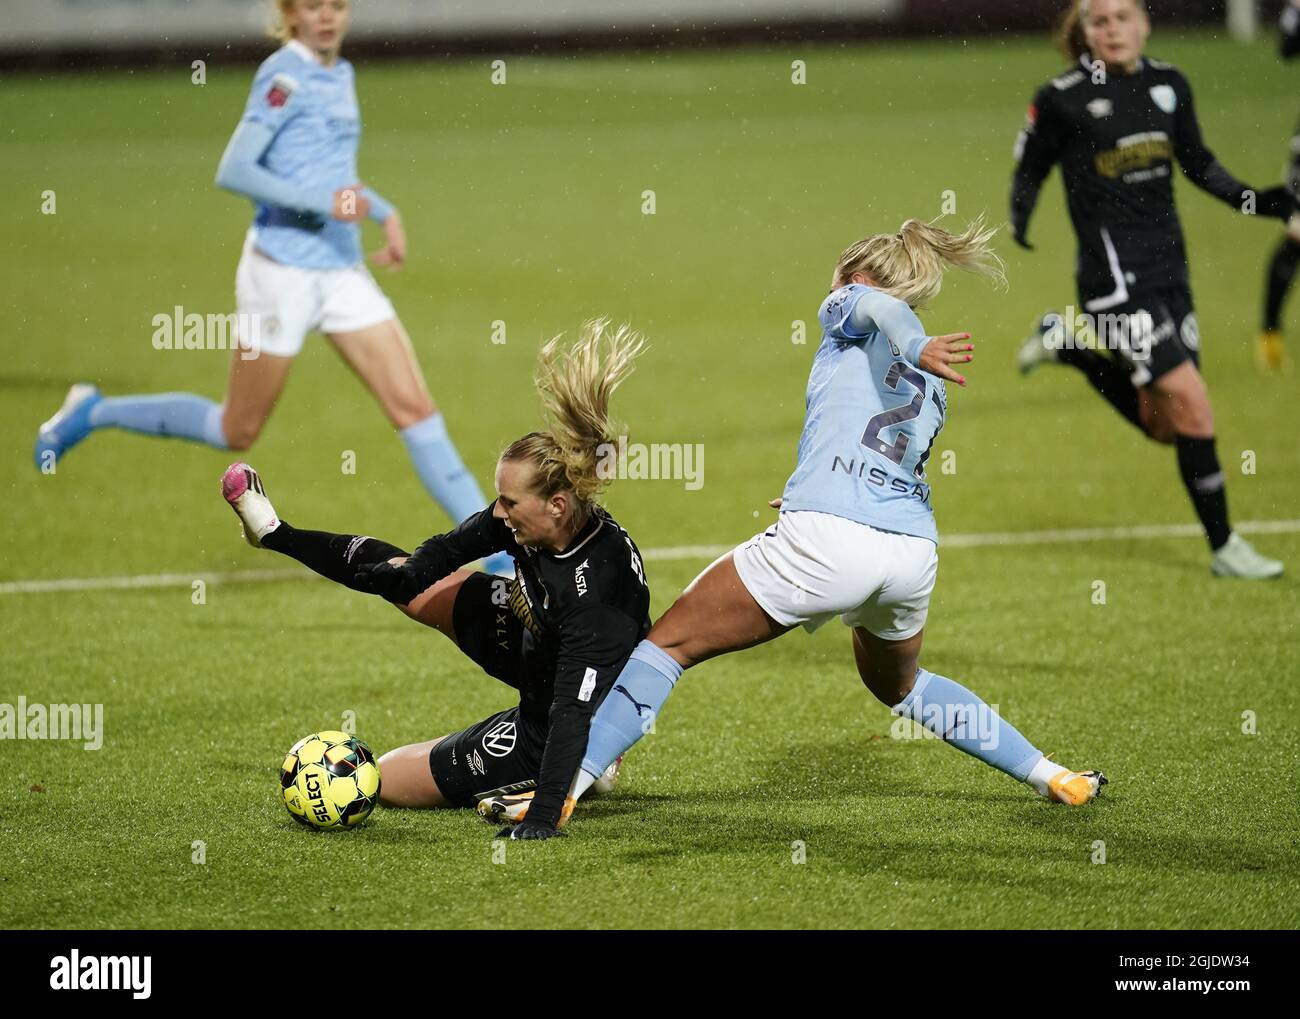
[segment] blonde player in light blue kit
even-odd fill
[[[410,341],[392,306],[364,265],[360,221],[368,218],[383,226],[386,244],[372,257],[376,264],[397,267],[406,259],[406,240],[398,210],[358,180],[357,155],[361,126],[352,65],[338,55],[351,18],[350,0],[278,0],[278,35],[285,44],[260,66],[242,118],[221,160],[215,182],[254,201],[256,209],[235,278],[240,348],[232,359],[227,393],[222,405],[193,394],[105,397],[92,385],[74,385],[60,411],[40,428],[34,454],[38,469],[47,469],[95,429],[110,428],[189,439],[221,449],[246,450],[254,443],[269,417],[307,335],[317,329],[326,335],[377,399],[402,438],[423,484],[456,524],[484,507],[487,501],[463,463],[428,392]],[[488,562],[490,570],[509,572],[510,560],[502,555]]]
[[[924,468],[947,411],[943,380],[967,383],[951,366],[972,360],[968,333],[929,337],[912,309],[937,295],[948,266],[1002,278],[1001,262],[989,247],[994,231],[976,223],[958,236],[921,221],[907,220],[898,233],[873,235],[845,249],[834,272],[832,292],[818,311],[824,334],[810,373],[797,465],[785,488],[777,524],[720,558],[697,577],[637,646],[592,721],[586,757],[570,791],[577,798],[647,731],[684,670],[718,655],[764,643],[800,625],[811,632],[837,615],[851,630],[856,666],[865,685],[879,700],[949,743],[1058,802],[1079,806],[1095,798],[1106,778],[1096,771],[1074,772],[1050,761],[977,695],[957,682],[919,667],[922,633],[938,568],[938,540]],[[494,797],[479,806],[499,817],[525,817],[527,797]]]

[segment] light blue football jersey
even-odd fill
[[[799,444],[797,465],[783,492],[782,512],[806,510],[826,512],[881,529],[938,540],[924,468],[946,414],[946,394],[942,380],[909,363],[885,334],[874,329],[861,336],[853,334],[849,317],[858,299],[872,288],[854,284],[835,290],[821,306],[818,317],[825,334],[815,356],[807,388],[805,421]]]
[[[315,196],[330,196],[339,189],[358,183],[357,157],[361,128],[352,64],[340,58],[331,68],[320,64],[303,44],[291,40],[273,54],[258,68],[243,118],[269,127],[276,134],[261,160],[266,169]],[[313,216],[258,203],[254,220],[258,248],[277,262],[305,268],[342,268],[363,260],[360,224]]]

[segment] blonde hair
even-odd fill
[[[1090,5],[1090,0],[1073,0],[1070,7],[1061,18],[1056,34],[1056,44],[1061,53],[1069,60],[1076,61],[1089,52],[1083,22]],[[1145,0],[1134,0],[1135,6],[1141,11],[1146,12]]]
[[[581,509],[594,504],[607,481],[597,469],[602,449],[618,441],[609,416],[609,397],[632,372],[635,360],[646,347],[642,336],[624,323],[611,332],[609,320],[602,318],[583,323],[578,339],[567,348],[558,335],[540,349],[535,379],[548,430],[530,433],[508,445],[498,460],[531,463],[535,469],[533,491],[544,498],[566,489],[572,490]]]
[[[283,43],[292,38],[292,32],[288,25],[287,12],[293,8],[295,0],[274,0],[274,18],[268,30],[269,36]]]
[[[950,266],[991,277],[1005,287],[1006,281],[1003,261],[990,246],[997,229],[986,226],[981,215],[958,235],[917,219],[906,220],[897,234],[876,234],[850,245],[841,255],[833,276],[832,290],[846,285],[856,272],[864,272],[876,282],[876,288],[905,302],[913,308],[923,305],[939,293],[945,272]]]

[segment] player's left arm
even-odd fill
[[[595,602],[575,607],[562,621],[553,703],[550,710],[548,735],[542,758],[536,792],[524,822],[509,832],[512,838],[544,838],[557,833],[567,794],[585,753],[592,716],[639,640],[640,629],[635,621],[623,611],[611,605]]]
[[[406,261],[407,242],[400,214],[395,206],[376,192],[373,188],[367,185],[360,191],[369,201],[369,218],[382,226],[385,234],[385,246],[371,255],[372,261],[379,265],[398,267]]]
[[[1185,176],[1199,188],[1240,211],[1286,221],[1295,210],[1295,200],[1285,186],[1280,185],[1258,192],[1233,176],[1218,160],[1203,140],[1190,85],[1180,74],[1174,82],[1176,101],[1174,148],[1180,167]]]

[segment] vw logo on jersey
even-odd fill
[[[516,742],[516,726],[514,721],[502,721],[493,726],[483,737],[481,742],[484,750],[493,757],[505,757],[513,750]]]
[[[1172,86],[1165,84],[1152,86],[1149,91],[1153,100],[1162,111],[1168,114],[1173,114],[1177,104],[1177,96]]]
[[[1113,104],[1110,99],[1102,98],[1098,98],[1093,100],[1087,104],[1086,108],[1091,115],[1096,119],[1100,119],[1111,116],[1113,109]]]

